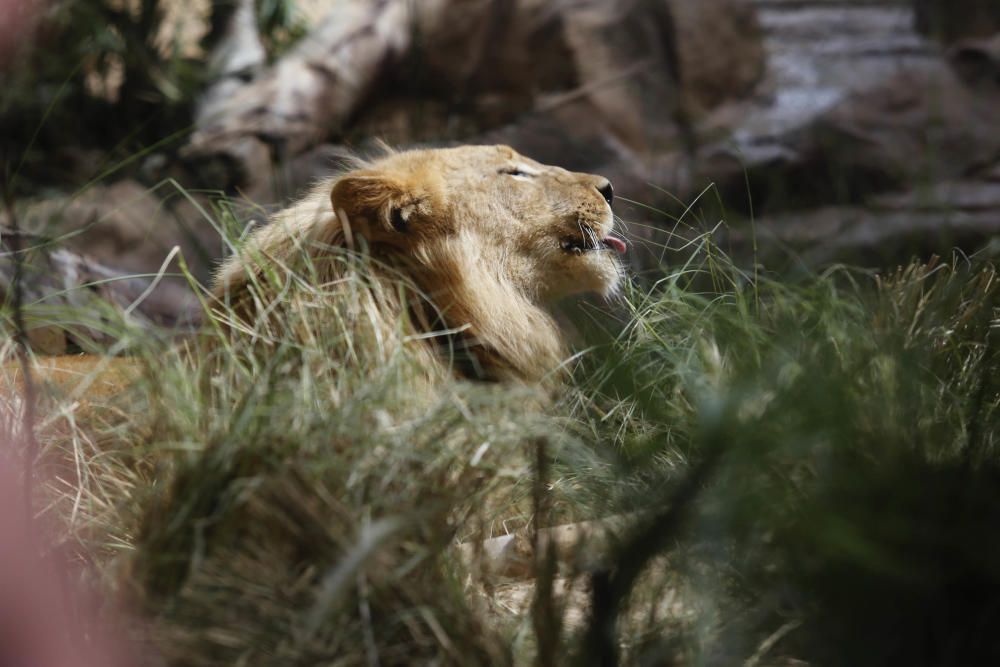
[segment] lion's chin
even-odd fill
[[[623,278],[623,272],[620,265],[616,265],[616,270],[613,275],[608,277],[604,283],[602,288],[595,291],[607,300],[618,295],[621,289]]]
[[[606,298],[611,298],[619,292],[624,274],[622,265],[616,256],[606,251],[601,252],[595,252],[579,258],[580,264],[572,274],[570,285],[573,293],[595,293]]]

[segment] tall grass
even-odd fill
[[[370,258],[331,249],[342,278],[319,286],[313,273],[270,276],[283,294],[272,316],[251,327],[206,327],[200,339],[172,349],[128,330],[142,371],[129,390],[109,400],[68,394],[49,399],[42,434],[52,514],[61,518],[67,541],[91,562],[102,586],[131,600],[139,614],[133,639],[177,665],[288,664],[764,664],[990,664],[997,658],[998,580],[1000,361],[995,340],[1000,323],[997,269],[984,261],[918,264],[881,275],[844,268],[784,281],[742,271],[705,237],[688,262],[647,285],[632,284],[611,311],[579,311],[582,353],[571,380],[553,403],[530,388],[457,381],[418,338],[404,315],[386,324],[364,317],[370,303],[416,298],[412,284],[373,282]],[[478,544],[496,534],[613,515],[621,522],[611,546],[580,542],[577,557],[560,563],[539,549],[525,584],[490,569]]]
[[[763,279],[751,285],[735,267],[717,269],[711,282],[729,287],[699,293],[697,274],[667,276],[650,291],[630,295],[631,311],[623,332],[610,341],[608,357],[591,361],[582,392],[605,413],[593,427],[594,441],[617,444],[596,448],[600,464],[569,465],[566,478],[584,503],[643,511],[635,532],[596,580],[621,599],[611,599],[628,630],[616,636],[631,662],[644,662],[650,655],[699,664],[739,664],[767,649],[817,664],[987,664],[996,660],[998,643],[984,630],[1000,621],[992,596],[1000,571],[984,553],[998,553],[992,526],[1000,518],[997,492],[1000,385],[998,277],[994,265],[956,260],[951,264],[916,264],[880,276],[838,268],[791,283]],[[689,629],[668,631],[654,613],[663,596],[649,578],[673,577],[681,570],[694,618]],[[592,653],[599,629],[591,625],[586,646]],[[592,619],[609,623],[599,607]],[[618,646],[607,645],[603,654],[615,655]],[[636,629],[635,614],[648,620]]]

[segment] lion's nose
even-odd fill
[[[614,190],[612,184],[606,179],[602,179],[596,186],[601,195],[602,195],[608,204],[611,205],[614,198]]]

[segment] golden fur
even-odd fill
[[[560,366],[565,357],[562,335],[545,306],[562,297],[581,292],[612,293],[617,287],[622,271],[615,251],[624,251],[624,244],[612,235],[611,189],[606,179],[537,163],[504,146],[468,146],[393,153],[318,184],[307,197],[275,215],[271,221],[251,234],[236,254],[218,269],[213,288],[215,297],[236,305],[243,318],[252,321],[268,300],[258,290],[268,273],[298,274],[307,260],[312,265],[338,245],[360,250],[409,278],[434,306],[435,316],[413,318],[426,329],[461,330],[462,343],[471,353],[474,370],[466,372],[490,379],[536,382]],[[320,274],[319,280],[337,280],[338,274]]]

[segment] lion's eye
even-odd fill
[[[503,168],[499,170],[500,174],[515,176],[526,177],[531,177],[535,175],[535,174],[525,171],[517,167],[509,167],[507,168]]]

